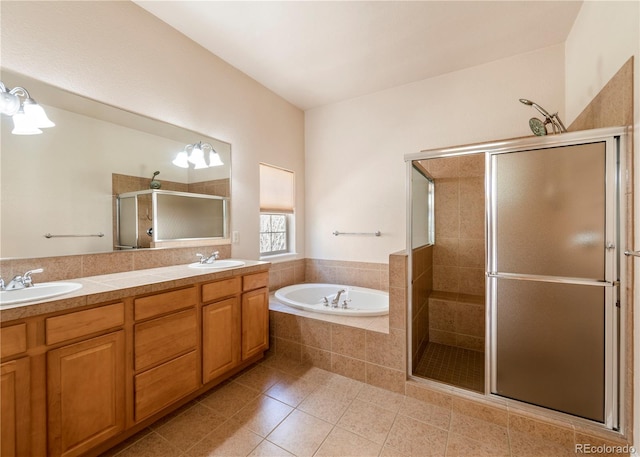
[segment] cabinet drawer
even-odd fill
[[[205,303],[240,293],[241,291],[241,277],[235,277],[231,278],[202,285],[202,301]]]
[[[197,300],[196,291],[195,287],[189,287],[189,288],[172,291],[135,299],[134,302],[134,316],[136,320],[145,319],[195,305]]]
[[[243,291],[247,291],[269,286],[268,285],[269,271],[253,274],[243,276]]]
[[[135,325],[135,370],[141,370],[174,357],[191,349],[195,349],[197,344],[197,323],[196,310],[193,308],[186,311],[180,312]]]
[[[197,367],[197,351],[193,351],[157,367],[135,376],[135,420],[140,421],[194,391],[199,387],[199,379]]]
[[[45,323],[46,333],[46,344],[51,345],[64,341],[84,336],[118,327],[124,324],[124,303],[116,303],[116,304],[75,312],[55,317],[47,318]]]
[[[7,357],[25,352],[27,349],[27,343],[26,324],[22,323],[0,329],[0,357],[4,358]]]

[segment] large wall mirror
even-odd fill
[[[13,123],[10,117],[2,115],[0,173],[0,258],[26,258],[108,252],[117,247],[115,194],[149,189],[152,178],[160,183],[162,190],[217,195],[230,200],[231,144],[191,131],[103,104],[51,86],[43,82],[2,70],[1,80],[8,87],[24,86],[33,98],[45,108],[48,116],[56,125],[37,135],[12,135]],[[210,144],[224,164],[200,169],[178,167],[172,163],[184,146],[200,142]],[[154,217],[145,213],[140,217]],[[228,242],[227,238],[216,242]]]

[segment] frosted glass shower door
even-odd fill
[[[488,249],[488,287],[492,318],[491,391],[495,394],[604,423],[607,418],[606,390],[607,368],[611,366],[610,328],[614,313],[615,299],[614,256],[608,244],[615,240],[614,229],[616,167],[604,141],[495,154],[490,156],[490,207]]]

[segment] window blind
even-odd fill
[[[265,164],[260,164],[260,211],[265,212],[294,213],[295,194],[294,189],[294,173],[291,171]]]

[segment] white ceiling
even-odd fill
[[[450,1],[134,1],[140,6],[301,109],[307,109],[355,97],[557,44],[565,41],[581,6],[581,1]]]

